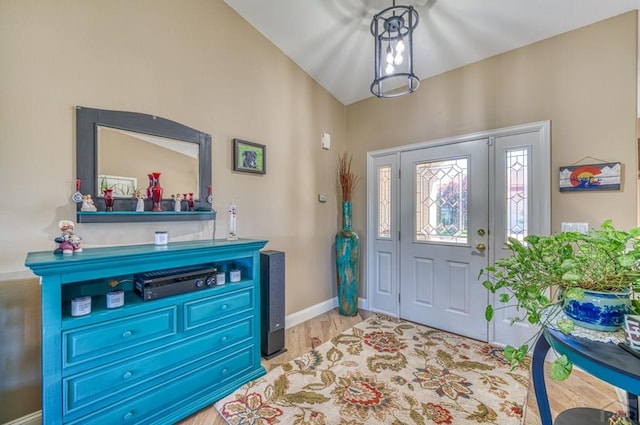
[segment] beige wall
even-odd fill
[[[368,99],[347,107],[347,137],[349,150],[354,152],[354,165],[359,175],[366,175],[366,152],[392,147],[545,120],[551,120],[551,218],[553,231],[559,231],[562,221],[586,222],[595,227],[610,217],[616,226],[626,228],[636,226],[637,146],[636,114],[637,44],[637,15],[635,11],[424,80],[415,94],[397,99]],[[624,184],[621,191],[589,193],[559,193],[558,188],[558,170],[560,166],[571,165],[581,160],[585,163],[621,161],[624,166]],[[353,227],[362,235],[365,231],[365,190],[355,194]]]
[[[0,0],[0,180],[2,187],[1,216],[0,285],[17,285],[6,278],[7,273],[27,273],[23,265],[27,251],[54,250],[59,219],[75,219],[75,205],[69,200],[75,189],[75,106],[135,111],[164,117],[212,134],[214,207],[219,211],[216,237],[226,238],[228,204],[234,198],[238,209],[238,232],[241,237],[269,239],[267,248],[286,252],[286,315],[335,297],[332,246],[338,223],[337,193],[333,171],[336,157],[345,147],[345,108],[220,0]],[[155,224],[80,224],[75,228],[86,246],[151,243],[155,229],[168,229],[171,240],[211,238],[212,223],[182,222]],[[232,138],[239,138],[267,145],[267,175],[232,173]],[[0,359],[0,424],[29,412],[9,399],[14,390],[4,387],[9,380],[23,390],[34,381],[21,377],[4,359]],[[23,323],[6,321],[7,313],[0,302],[0,322],[9,333],[19,332]],[[332,150],[320,149],[321,132],[332,134]],[[37,298],[28,298],[23,307],[16,301],[12,308],[28,310],[39,306]],[[27,349],[21,340],[9,339],[13,350],[19,353]],[[328,193],[328,203],[317,202],[318,192]],[[39,371],[39,360],[27,364],[35,371]],[[140,161],[145,170],[153,170],[154,166]],[[30,396],[38,402],[38,393]]]
[[[41,347],[40,326],[41,321],[40,304],[40,289],[37,278],[15,278],[10,281],[0,282],[0,424],[41,409],[41,382],[40,351]]]
[[[557,231],[561,220],[598,222],[609,217],[624,228],[636,224],[636,14],[628,14],[423,81],[418,93],[395,100],[370,99],[345,108],[220,0],[48,0],[0,0],[0,181],[2,186],[0,268],[0,321],[3,351],[0,361],[0,424],[33,411],[39,403],[37,346],[39,289],[22,265],[27,251],[53,249],[59,219],[75,219],[75,206],[70,202],[75,180],[74,105],[152,113],[213,134],[213,183],[215,208],[219,211],[216,237],[225,237],[227,204],[234,198],[238,207],[238,230],[242,237],[268,238],[267,248],[286,251],[287,315],[335,297],[331,242],[340,223],[334,172],[336,155],[347,147],[353,152],[356,171],[364,177],[366,151],[546,119],[552,120],[553,228]],[[560,195],[557,191],[557,168],[587,156],[626,163],[625,187],[621,192]],[[156,228],[169,229],[171,240],[209,238],[213,229],[208,222],[151,224],[88,224],[76,226],[86,246],[149,243]],[[267,175],[261,176],[231,172],[232,141],[235,137],[267,145]],[[355,193],[354,224],[361,235],[365,233],[365,184]],[[322,131],[332,134],[332,150],[318,148]],[[317,203],[318,191],[330,195],[327,204]],[[27,406],[11,401],[18,397],[36,401]],[[7,361],[10,350],[14,364]]]

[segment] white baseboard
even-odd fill
[[[285,317],[285,328],[289,328],[297,325],[337,307],[337,298],[333,298],[289,315]]]
[[[368,305],[368,299],[365,299],[359,298],[358,302],[359,308],[365,310],[369,310]]]
[[[285,328],[289,328],[297,325],[335,308],[338,306],[337,296],[333,298],[312,306],[305,309],[289,315],[285,317]],[[366,310],[368,306],[368,303],[366,299],[359,298],[358,302],[359,308]]]
[[[5,423],[4,425],[42,425],[42,414],[41,410],[30,414],[16,419],[10,422]]]

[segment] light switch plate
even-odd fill
[[[327,200],[327,195],[323,193],[319,193],[318,196],[318,201],[322,203],[325,203]]]
[[[583,233],[587,233],[589,228],[589,227],[588,223],[570,222],[562,222],[561,225],[561,231],[565,232],[566,231]]]
[[[329,140],[331,139],[330,134],[326,133],[322,133],[321,136],[321,148],[327,150],[329,150],[331,141]]]

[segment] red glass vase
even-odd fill
[[[152,198],[153,204],[152,211],[158,212],[162,211],[162,201],[163,189],[160,184],[159,180],[161,173],[157,172],[154,172],[153,175],[154,182],[151,190],[152,194]]]
[[[103,192],[104,199],[105,201],[106,211],[113,211],[113,205],[114,201],[113,196],[113,190],[111,189],[104,189]]]

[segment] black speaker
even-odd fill
[[[285,257],[284,252],[269,250],[265,250],[260,253],[261,322],[261,351],[264,358],[270,359],[287,351],[285,347]]]

